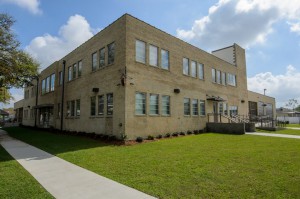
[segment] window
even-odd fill
[[[75,116],[75,102],[73,99],[71,102],[71,109],[70,107],[71,111],[71,116]]]
[[[236,106],[229,106],[230,116],[238,115],[238,107]]]
[[[136,60],[137,62],[146,63],[146,43],[138,40],[136,40]]]
[[[149,64],[152,66],[158,66],[158,48],[156,46],[150,45],[149,48]]]
[[[213,67],[212,72],[212,82],[216,83],[216,71]]]
[[[227,74],[227,84],[232,86],[236,86],[236,76],[232,74],[228,73]]]
[[[63,81],[63,72],[61,70],[59,73],[59,85],[62,85]]]
[[[95,116],[96,110],[96,96],[92,96],[94,97],[91,97],[91,108],[90,106],[91,110],[90,108],[90,114],[91,116]]]
[[[97,67],[97,52],[96,52],[92,54],[92,71],[95,71]]]
[[[107,94],[107,115],[113,115],[113,94],[111,93],[109,94]]]
[[[222,76],[221,81],[223,85],[226,85],[226,73],[224,72],[222,72]]]
[[[204,77],[204,65],[200,63],[198,63],[198,75],[199,79],[202,79],[203,81]]]
[[[100,68],[104,66],[105,66],[105,48],[101,48],[103,49],[100,49],[100,64],[99,62],[100,65],[99,66]]]
[[[216,77],[218,85],[219,84],[221,84],[221,71],[217,70],[216,73]]]
[[[158,115],[159,113],[159,95],[155,94],[150,94],[150,105],[149,114],[152,115]]]
[[[44,78],[42,81],[42,94],[45,94],[46,92],[46,81]]]
[[[169,70],[169,52],[167,50],[163,50],[162,48],[161,53],[161,67],[164,69]]]
[[[223,103],[221,102],[219,102],[218,106],[219,104],[219,108],[218,109],[220,114],[223,114]]]
[[[100,95],[99,97],[98,95],[98,115],[104,115],[104,95]]]
[[[82,61],[79,61],[78,64],[78,77],[80,77],[82,73]]]
[[[57,118],[60,118],[61,116],[61,105],[59,102],[57,105]]]
[[[193,77],[197,77],[196,63],[195,61],[191,61],[191,76]]]
[[[188,98],[184,98],[184,115],[190,115],[190,99]]]
[[[170,96],[162,96],[162,112],[161,110],[162,115],[168,115],[166,116],[170,115]]]
[[[49,75],[46,79],[46,92],[47,94],[50,90],[50,77]]]
[[[52,74],[51,77],[51,82],[50,91],[54,91],[55,85],[55,74]]]
[[[270,117],[273,117],[273,105],[269,103],[267,103],[266,106],[266,115]]]
[[[189,59],[185,58],[183,58],[183,74],[188,75],[189,75]]]
[[[68,68],[68,81],[71,81],[72,79],[72,68],[70,65]]]
[[[114,42],[112,43],[107,46],[108,48],[108,65],[111,64],[115,63],[114,62],[115,56],[115,43]]]
[[[77,99],[76,102],[76,116],[80,116],[80,99]]]
[[[77,68],[77,64],[75,63],[73,66],[73,70],[72,79],[75,79],[76,77]]]
[[[67,117],[70,116],[70,112],[71,114],[70,109],[70,101],[67,101],[67,111],[66,115]]]
[[[264,110],[265,104],[263,102],[259,101],[258,104],[258,115],[265,115]]]
[[[228,104],[226,103],[223,104],[224,108],[223,106],[224,111],[224,115],[228,115]]]
[[[146,94],[144,93],[136,93],[135,100],[135,111],[136,115],[145,115],[146,113]]]
[[[195,116],[199,115],[198,114],[198,100],[197,99],[193,99],[192,102],[192,114]]]
[[[200,114],[201,116],[205,116],[206,112],[205,107],[205,101],[203,100],[201,100],[199,101],[200,105]]]

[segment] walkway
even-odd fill
[[[256,135],[263,136],[278,137],[287,138],[300,139],[300,136],[299,135],[295,135],[281,134],[268,133],[252,132],[246,132],[247,135]]]
[[[153,197],[141,192],[106,178],[68,162],[41,150],[25,143],[8,136],[6,132],[0,129],[0,143],[9,154],[14,158],[53,196],[58,199],[62,198],[67,199],[105,198],[106,199],[149,199]]]

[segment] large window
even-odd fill
[[[143,41],[136,40],[136,61],[143,63],[146,63],[146,46],[145,42],[141,42]]]
[[[216,71],[213,67],[212,72],[212,82],[216,83]]]
[[[236,86],[236,76],[232,74],[228,73],[227,74],[227,84],[232,86]]]
[[[76,102],[76,116],[80,116],[80,99],[77,99]]]
[[[75,116],[75,100],[72,100],[71,103],[71,116]]]
[[[223,103],[221,102],[218,103],[219,106],[218,110],[220,114],[223,114]]]
[[[62,85],[63,81],[63,72],[61,70],[59,73],[59,85]]]
[[[153,66],[158,66],[158,48],[156,46],[150,45],[149,48],[149,64]]]
[[[73,72],[72,79],[75,79],[76,77],[77,68],[77,64],[75,63],[73,66]]]
[[[236,106],[229,106],[230,116],[233,116],[238,115],[238,107]]]
[[[72,68],[70,65],[68,68],[68,81],[71,81],[72,79]]]
[[[200,105],[200,114],[201,116],[205,116],[206,112],[205,107],[205,101],[203,100],[201,100],[199,101]]]
[[[103,49],[100,49],[100,65],[98,66],[102,67],[105,66],[105,48],[101,48]]]
[[[91,102],[90,109],[91,107],[90,111],[90,115],[92,116],[95,116],[96,112],[96,96],[92,96],[94,97],[91,97]]]
[[[191,75],[192,77],[196,77],[197,76],[197,72],[196,63],[195,61],[191,61]]]
[[[168,115],[166,116],[170,115],[170,96],[162,96],[162,105],[161,110],[162,108],[161,113],[163,115]]]
[[[107,115],[113,115],[113,94],[111,93],[109,94],[107,94]]]
[[[221,71],[217,70],[216,73],[216,79],[218,84],[221,84]]]
[[[98,95],[98,115],[104,115],[104,95],[100,95],[99,97]]]
[[[190,99],[188,98],[184,98],[184,115],[190,115]]]
[[[45,94],[46,92],[46,81],[44,78],[42,81],[42,94]]]
[[[183,74],[188,75],[189,75],[189,59],[185,58],[183,58]]]
[[[222,74],[221,79],[221,81],[223,85],[226,85],[226,73],[224,72],[222,72],[221,76]]]
[[[273,117],[273,105],[269,103],[267,104],[266,105],[266,115],[270,116],[268,117]]]
[[[224,115],[228,115],[228,104],[227,103],[223,103]]]
[[[80,77],[82,73],[82,61],[79,61],[78,64],[78,77]]]
[[[192,114],[195,116],[199,115],[198,114],[198,100],[197,99],[193,99],[192,102]]]
[[[71,112],[70,108],[71,109],[70,101],[67,101],[67,109],[66,116],[69,117]]]
[[[152,115],[158,115],[159,113],[159,95],[155,94],[150,94],[150,105],[149,114]]]
[[[199,79],[204,79],[204,65],[200,63],[198,63],[198,75]]]
[[[54,91],[55,85],[55,74],[52,74],[51,77],[51,85],[50,83],[51,87],[50,85],[50,91]]]
[[[146,94],[144,93],[136,93],[135,98],[135,111],[136,115],[145,115],[146,113]]]
[[[95,71],[97,67],[97,52],[96,52],[92,54],[92,71]]]
[[[107,46],[108,48],[108,65],[111,64],[113,64],[115,59],[115,43],[114,42],[112,43]]]
[[[46,79],[46,92],[47,94],[50,90],[50,77],[49,75]]]
[[[161,68],[168,70],[169,70],[169,52],[166,50],[161,49]]]

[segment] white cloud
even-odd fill
[[[294,98],[300,100],[300,91],[299,87],[300,83],[300,72],[296,70],[296,68],[290,65],[286,67],[286,73],[283,75],[274,75],[270,72],[262,73],[258,74],[253,77],[248,78],[248,88],[249,90],[257,92],[262,93],[264,89],[267,89],[266,94],[269,96],[275,97],[277,105],[277,107],[284,106],[286,102],[290,99]]]
[[[296,23],[294,23],[288,22],[288,23],[290,26],[290,31],[293,32],[294,32],[300,35],[300,22]]]
[[[83,16],[79,15],[71,16],[66,24],[62,26],[58,32],[58,36],[53,36],[47,33],[42,36],[37,37],[32,40],[29,45],[24,49],[28,52],[34,57],[41,63],[41,70],[47,67],[55,61],[60,59],[72,50],[93,36],[95,30],[91,28],[88,22]]]
[[[300,14],[300,0],[294,0],[285,1],[279,0],[219,0],[219,2],[210,8],[208,15],[195,21],[191,29],[187,30],[177,29],[177,36],[182,39],[186,40],[195,44],[201,48],[210,49],[208,50],[215,49],[230,45],[234,43],[238,43],[244,47],[248,47],[255,44],[262,44],[266,42],[267,37],[273,30],[272,28],[274,23],[282,19],[295,21],[296,23],[291,24],[291,31],[295,32],[299,32]]]
[[[13,4],[26,9],[30,11],[31,13],[36,14],[42,14],[42,10],[39,8],[40,2],[40,0],[0,0],[0,2],[5,3]]]

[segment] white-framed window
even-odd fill
[[[98,115],[104,115],[104,95],[99,95],[98,98]]]
[[[115,59],[115,44],[114,42],[112,43],[107,46],[108,52],[108,65],[113,64]]]
[[[205,116],[206,112],[205,107],[205,100],[201,100],[199,101],[200,107],[200,114],[201,116]]]
[[[198,114],[198,100],[197,99],[193,99],[192,102],[192,115],[197,116]]]
[[[71,81],[72,79],[72,68],[70,65],[68,68],[68,81]]]
[[[149,100],[150,104],[149,113],[151,115],[158,115],[159,113],[159,95],[157,94],[150,94],[150,102]]]
[[[161,68],[164,69],[169,70],[169,51],[161,49]]]
[[[82,66],[82,61],[79,61],[78,64],[78,77],[80,77],[82,73],[82,68],[83,64]]]
[[[185,75],[189,75],[189,59],[187,58],[183,58],[183,74]]]
[[[215,83],[216,83],[216,71],[213,67],[212,69],[212,82]]]
[[[238,115],[238,107],[236,106],[229,106],[230,116]]]
[[[101,49],[100,50],[100,56],[99,60],[100,60],[99,66],[100,68],[104,66],[105,66],[105,47]]]
[[[96,112],[96,96],[93,96],[89,99],[91,99],[90,103],[91,101],[90,106],[90,114],[91,116],[95,116]]]
[[[146,95],[145,93],[137,92],[135,95],[135,114],[138,115],[145,115],[146,113]]]
[[[170,114],[170,96],[164,95],[162,97],[161,114],[167,116],[171,115]]]
[[[226,73],[224,72],[222,72],[221,77],[221,81],[223,85],[226,85]]]
[[[109,93],[108,95],[107,93],[107,115],[113,115],[113,93]]]
[[[136,40],[136,60],[137,62],[146,63],[146,43],[142,41],[138,40]]]
[[[236,86],[236,75],[235,75],[228,73],[227,74],[227,84],[232,86]]]
[[[77,99],[76,102],[76,116],[80,116],[80,99]]]
[[[77,63],[73,64],[73,70],[72,79],[75,79],[76,77],[77,67]]]
[[[97,52],[96,52],[92,54],[92,71],[95,71],[97,67]]]
[[[204,78],[204,65],[200,63],[198,63],[198,78],[203,80]]]
[[[153,66],[157,67],[158,65],[158,47],[157,47],[153,45],[149,45],[149,63],[152,67]]]
[[[190,116],[190,99],[188,98],[184,98],[184,115],[188,116],[189,114]]]
[[[216,73],[216,77],[218,85],[219,84],[221,84],[221,71],[217,70]]]
[[[195,61],[191,61],[191,76],[193,77],[197,77],[197,67],[196,69],[197,66]]]

